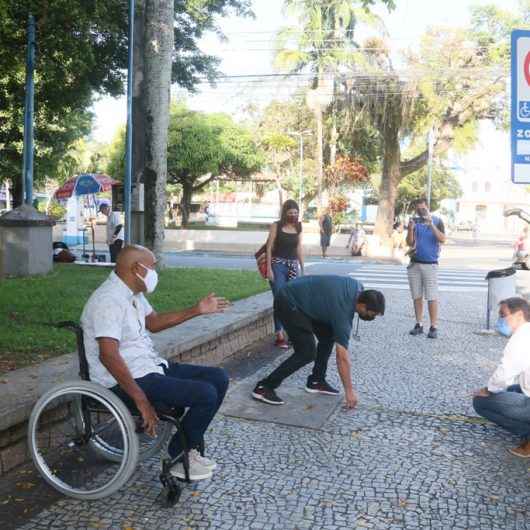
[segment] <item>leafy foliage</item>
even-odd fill
[[[123,93],[127,62],[127,37],[128,3],[124,0],[1,0],[0,5],[0,156],[0,180],[7,177],[14,181],[16,199],[20,200],[21,183],[26,34],[28,14],[32,13],[36,20],[37,46],[35,88],[35,184],[43,182],[46,177],[54,178],[67,166],[62,159],[67,156],[72,144],[90,132],[92,120],[90,109],[95,94],[119,95]],[[242,16],[252,15],[249,0],[223,0],[199,1],[175,0],[175,49],[172,75],[173,81],[192,91],[203,74],[212,82],[217,74],[218,58],[202,53],[197,41],[209,30],[221,34],[220,18],[232,13]]]
[[[439,209],[441,201],[445,199],[456,199],[461,196],[462,190],[458,181],[452,172],[440,165],[433,166],[431,189],[431,210],[435,211]],[[413,201],[419,197],[424,196],[427,186],[427,174],[425,170],[420,170],[406,176],[400,183],[397,189],[398,195],[396,202],[396,217],[408,212]]]
[[[338,156],[334,165],[329,165],[325,171],[325,183],[331,188],[336,188],[339,186],[353,186],[359,183],[366,182],[368,181],[369,177],[367,169],[360,160],[342,156]]]

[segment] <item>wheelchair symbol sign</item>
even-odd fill
[[[530,101],[519,101],[518,114],[520,119],[526,119],[530,118]]]

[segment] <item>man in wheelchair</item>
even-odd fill
[[[230,305],[225,299],[211,294],[189,309],[159,314],[155,312],[144,296],[144,292],[151,293],[155,290],[158,280],[155,256],[146,248],[133,245],[123,249],[119,255],[115,269],[104,283],[94,291],[84,308],[81,319],[84,335],[84,342],[91,380],[110,389],[126,402],[137,408],[143,420],[143,427],[148,434],[155,436],[158,419],[154,403],[173,408],[189,408],[181,422],[189,448],[189,477],[192,481],[210,478],[216,466],[214,461],[201,455],[198,449],[202,444],[204,434],[223,401],[229,382],[226,372],[220,368],[175,363],[171,364],[157,354],[147,331],[154,333],[177,325],[196,316],[224,311]],[[169,458],[177,460],[170,473],[177,478],[184,479],[183,448],[179,437],[175,433],[167,448]]]

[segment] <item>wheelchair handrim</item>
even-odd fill
[[[73,386],[62,390],[50,396],[41,406],[41,412],[52,401],[59,397],[71,394],[82,395],[94,399],[103,403],[114,417],[122,435],[124,448],[122,452],[123,457],[117,471],[112,479],[102,486],[92,489],[80,489],[72,487],[55,475],[37,449],[32,454],[36,465],[46,481],[53,486],[61,490],[66,494],[73,494],[81,496],[96,496],[103,491],[109,489],[120,477],[123,470],[127,464],[127,458],[129,457],[130,449],[125,420],[120,413],[109,400],[95,392],[91,392],[83,388]],[[31,433],[33,447],[37,448],[37,428],[38,422],[34,422]]]

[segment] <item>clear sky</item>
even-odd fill
[[[287,18],[282,10],[283,0],[255,0],[253,5],[256,16],[254,20],[234,18],[223,19],[221,26],[229,41],[222,43],[214,36],[204,38],[201,44],[202,49],[221,58],[221,71],[227,75],[266,74],[272,72],[272,53],[274,36],[279,29],[286,24]],[[477,5],[494,4],[505,9],[516,10],[518,0],[396,0],[397,8],[391,13],[380,7],[375,10],[383,19],[388,30],[392,47],[401,48],[415,47],[421,35],[431,26],[439,25],[464,26],[469,20],[469,7]],[[190,106],[196,110],[238,112],[248,101],[263,104],[273,98],[290,93],[293,84],[281,79],[273,81],[261,82],[239,81],[219,82],[217,90],[204,84],[199,95],[187,98]],[[109,141],[117,129],[126,119],[126,99],[102,98],[95,106],[96,119],[93,137],[100,141]]]

